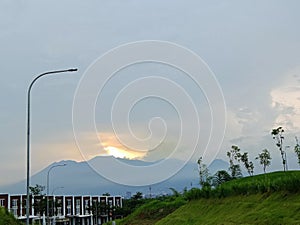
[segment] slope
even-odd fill
[[[291,171],[287,172],[276,172],[268,174],[264,174],[235,180],[225,183],[215,190],[210,191],[207,198],[203,198],[203,193],[198,190],[190,191],[190,200],[194,195],[194,199],[171,214],[159,221],[156,225],[181,224],[300,224],[300,171]]]
[[[265,224],[273,225],[278,224],[300,224],[300,194],[273,193],[271,194],[258,194],[246,196],[233,196],[219,199],[217,198],[194,200],[183,206],[171,214],[156,223],[158,225],[207,224]]]
[[[173,196],[174,203],[180,200],[185,200],[180,204],[173,204],[172,210],[168,211],[164,204],[156,201],[144,205],[126,218],[118,222],[118,224],[130,225],[135,224],[179,225],[184,224],[280,224],[300,224],[300,171],[289,171],[287,172],[276,172],[248,177],[227,182],[214,189],[206,189],[201,190],[195,188],[185,192],[179,196]],[[171,203],[170,197],[165,204]],[[145,214],[152,216],[145,217]]]

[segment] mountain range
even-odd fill
[[[181,192],[185,188],[189,189],[193,187],[199,187],[199,181],[198,166],[196,162],[189,161],[181,170],[172,177],[162,182],[148,186],[128,186],[115,183],[106,179],[93,170],[90,165],[91,163],[100,163],[108,166],[112,156],[98,156],[86,162],[77,162],[69,160],[65,160],[53,163],[39,172],[32,176],[30,182],[32,187],[38,184],[46,187],[47,178],[47,174],[50,168],[56,165],[65,164],[67,165],[62,168],[56,168],[52,170],[49,176],[49,194],[53,194],[58,195],[62,194],[79,195],[99,195],[104,193],[108,193],[115,195],[130,196],[130,193],[142,192],[145,195],[160,195],[170,193],[170,188],[173,188]],[[26,180],[24,180],[13,184],[0,187],[0,192],[4,193],[17,194],[26,193]],[[210,174],[214,174],[217,170],[227,170],[228,166],[228,163],[220,159],[215,159],[208,167]],[[152,163],[140,160],[118,159],[125,163],[136,166],[146,166]]]

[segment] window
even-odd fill
[[[4,207],[5,205],[5,199],[0,199],[0,206]]]
[[[67,199],[67,215],[71,215],[71,199]]]
[[[14,216],[17,216],[18,206],[18,199],[13,199],[12,202],[12,212]]]
[[[119,207],[120,207],[120,199],[118,198],[116,198],[116,206]]]
[[[63,200],[59,199],[57,201],[57,213],[56,214],[57,216],[61,216],[62,214],[62,201]]]
[[[80,199],[76,199],[76,214],[80,214]]]
[[[85,215],[88,215],[89,213],[89,200],[85,200]]]

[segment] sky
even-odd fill
[[[1,145],[0,158],[0,169],[5,176],[1,176],[0,185],[8,184],[24,179],[26,174],[26,118],[27,90],[30,83],[37,75],[46,71],[77,67],[79,72],[44,77],[37,82],[32,91],[31,120],[31,172],[35,173],[56,161],[65,160],[87,160],[99,155],[109,155],[153,161],[171,156],[179,159],[189,153],[196,138],[192,130],[187,132],[185,144],[179,148],[179,154],[172,154],[182,133],[180,133],[182,126],[196,129],[198,124],[191,110],[177,111],[186,107],[188,100],[171,88],[180,85],[195,106],[201,128],[198,140],[200,151],[196,151],[190,160],[195,160],[204,153],[205,144],[211,128],[210,100],[184,72],[168,65],[147,62],[126,67],[116,73],[98,93],[97,100],[94,104],[94,121],[96,129],[85,127],[84,118],[74,112],[73,104],[85,102],[78,95],[78,90],[99,57],[118,46],[145,40],[160,40],[182,46],[198,54],[212,72],[223,94],[226,113],[218,116],[226,118],[226,129],[220,147],[207,150],[208,158],[220,158],[226,160],[226,153],[232,145],[239,145],[242,151],[248,151],[252,161],[263,148],[269,149],[273,158],[271,169],[281,169],[280,155],[270,134],[271,129],[280,126],[285,128],[285,136],[284,145],[287,151],[289,168],[299,169],[293,150],[295,143],[294,136],[300,136],[300,47],[299,12],[300,2],[296,0],[199,1],[195,0],[185,1],[175,0],[157,1],[120,0],[60,1],[13,1],[5,0],[0,2],[0,141]],[[121,95],[139,97],[148,90],[164,94],[165,87],[162,80],[155,80],[158,75],[168,81],[172,80],[174,85],[168,89],[176,104],[171,103],[160,96],[140,99],[129,111],[121,111],[126,108],[126,98],[121,101],[115,101]],[[112,109],[115,102],[119,107],[115,115]],[[257,173],[263,171],[256,162]],[[74,135],[74,113],[77,120]],[[104,77],[103,71],[98,71],[98,75]],[[112,125],[112,115],[116,123]]]

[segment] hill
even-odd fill
[[[153,204],[145,205],[138,209],[132,215],[117,224],[154,224],[160,225],[203,224],[300,224],[300,171],[289,171],[287,172],[276,172],[268,174],[263,174],[251,177],[247,177],[227,182],[215,189],[209,190],[191,189],[175,199],[177,201],[181,198],[188,200],[186,204],[176,205],[178,208],[173,207],[171,212],[160,219],[155,218],[151,221],[148,216],[145,223],[145,212],[155,215],[158,212],[164,212],[165,210],[162,203],[156,204],[157,207],[153,207]]]
[[[149,194],[149,186],[141,186],[137,187],[133,186],[128,186],[117,184],[106,179],[94,171],[91,165],[98,165],[96,164],[106,165],[109,169],[111,165],[112,156],[103,157],[105,156],[98,156],[86,162],[77,162],[69,160],[54,163],[37,173],[31,177],[31,185],[39,184],[45,186],[46,184],[47,173],[51,167],[60,164],[66,164],[66,166],[62,168],[61,167],[51,171],[50,178],[50,185],[49,194],[57,187],[64,187],[56,191],[55,194],[90,195],[96,195],[108,192],[113,195],[121,195],[125,196],[128,191],[133,194],[139,191],[146,195]],[[197,163],[190,161],[177,173],[174,176],[167,180],[157,184],[151,185],[152,196],[165,194],[166,192],[170,192],[169,188],[172,187],[178,190],[182,190],[186,187],[190,188],[199,186],[199,177],[197,169]],[[5,193],[18,194],[26,192],[26,180],[14,184],[0,187],[0,192]],[[209,168],[211,173],[213,173],[220,169],[224,169],[228,168],[228,163],[219,159],[215,159]],[[146,166],[151,164],[151,163],[140,160],[117,159],[123,163],[136,166]],[[174,164],[178,163],[174,158]],[[137,176],[135,179],[139,179]]]
[[[206,224],[229,224],[268,224],[272,225],[279,224],[300,224],[300,194],[273,193],[269,195],[263,194],[258,194],[246,196],[234,196],[218,199],[219,198],[194,200],[183,206],[167,216],[155,224],[158,225]]]

